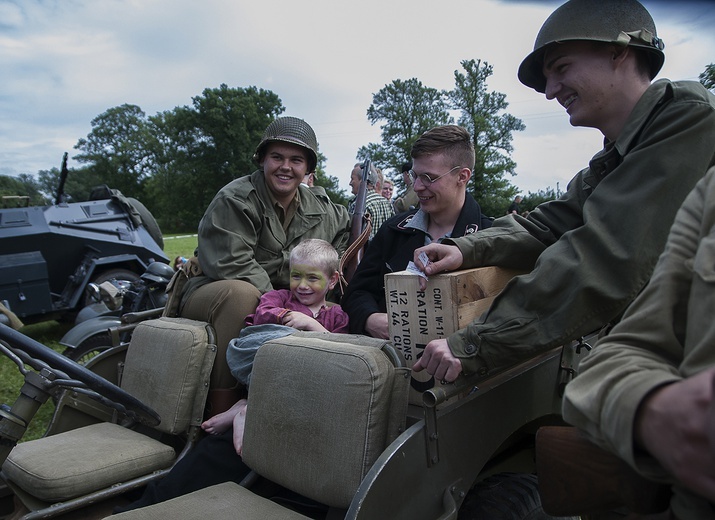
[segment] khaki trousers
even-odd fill
[[[196,289],[186,300],[181,311],[181,317],[208,322],[215,328],[218,349],[214,366],[211,375],[210,386],[211,390],[224,389],[236,389],[237,382],[230,372],[226,359],[227,346],[230,340],[237,337],[244,326],[244,322],[247,315],[254,313],[259,302],[261,294],[254,286],[244,281],[232,280],[222,280],[209,283]],[[212,413],[220,413],[215,408]]]

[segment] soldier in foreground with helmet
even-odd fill
[[[573,126],[595,127],[604,134],[604,146],[572,180],[562,198],[544,203],[525,217],[509,215],[496,219],[492,227],[479,233],[426,246],[415,251],[414,262],[430,275],[446,270],[493,265],[531,270],[530,274],[513,278],[486,314],[447,338],[430,341],[413,369],[426,371],[438,379],[454,381],[461,372],[487,375],[551,347],[561,345],[615,322],[648,281],[682,201],[715,160],[715,97],[697,82],[659,80],[651,83],[664,62],[663,43],[657,36],[655,24],[646,9],[635,0],[570,0],[558,8],[543,24],[532,52],[524,59],[517,74],[521,82],[563,105]],[[431,261],[424,266],[418,258],[423,251]]]
[[[213,415],[227,410],[240,399],[231,389],[237,384],[226,362],[226,352],[229,341],[238,337],[247,315],[255,313],[261,295],[273,289],[290,289],[290,251],[302,240],[317,238],[327,241],[342,255],[347,245],[350,223],[347,208],[331,203],[323,188],[310,188],[301,182],[307,174],[315,171],[317,160],[317,140],[311,127],[304,121],[290,116],[275,119],[267,128],[254,156],[260,168],[249,176],[236,179],[221,189],[210,204],[199,225],[198,257],[203,275],[191,278],[186,284],[180,312],[182,317],[211,322],[216,329],[218,349],[210,386],[224,389],[225,397],[211,411]],[[232,428],[220,434],[205,437],[162,480],[151,482],[138,500],[116,512],[130,510],[160,502],[215,484],[229,481],[240,482],[250,471],[234,449]],[[220,372],[215,371],[221,360]]]
[[[179,314],[183,317],[210,322],[216,330],[218,351],[216,364],[211,377],[212,390],[209,399],[214,414],[224,411],[236,402],[239,396],[232,389],[237,385],[224,360],[228,342],[239,335],[247,315],[254,313],[262,294],[272,289],[289,289],[289,253],[302,239],[317,238],[330,242],[341,255],[348,242],[350,220],[346,209],[331,202],[323,190],[310,188],[301,183],[305,176],[316,169],[318,144],[314,131],[305,121],[294,117],[281,117],[269,124],[253,157],[260,168],[250,175],[236,179],[225,186],[218,192],[207,209],[198,226],[198,259],[203,275],[190,278],[184,289]]]

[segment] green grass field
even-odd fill
[[[60,352],[65,349],[58,342],[71,327],[73,323],[53,321],[47,321],[23,327],[20,332]],[[0,353],[0,404],[4,403],[12,406],[23,383],[23,377],[18,368],[9,358]],[[165,242],[164,251],[172,263],[176,256],[191,257],[197,245],[197,239],[195,235],[168,235],[163,237]],[[22,440],[29,440],[40,437],[44,433],[54,411],[54,406],[51,400],[43,405],[29,426],[27,432]]]
[[[164,251],[169,258],[172,264],[175,257],[180,256],[188,257],[192,256],[197,246],[197,237],[194,235],[169,235],[164,237]]]

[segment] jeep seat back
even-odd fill
[[[299,332],[292,335],[266,342],[257,352],[248,396],[243,451],[244,462],[258,474],[290,490],[342,512],[348,508],[364,476],[389,443],[405,428],[409,372],[396,356],[388,356],[392,346],[382,340],[352,335]],[[158,504],[113,516],[117,520],[144,520],[161,518],[190,519],[196,513],[208,519],[239,511],[242,518],[305,518],[232,482],[204,489]]]
[[[386,342],[360,336],[330,335],[303,332],[266,343],[258,350],[249,393],[243,453],[244,462],[262,476],[304,496],[333,507],[347,508],[362,479],[382,451],[405,427],[409,370],[395,367],[380,349]]]
[[[102,422],[19,444],[13,449],[2,468],[6,479],[28,508],[34,510],[81,497],[89,502],[97,500],[92,494],[101,493],[103,498],[116,494],[146,483],[147,475],[158,478],[177,461],[176,450],[170,445],[181,441],[189,448],[196,436],[193,432],[200,426],[208,388],[208,382],[216,351],[213,330],[208,324],[180,318],[161,318],[140,323],[134,332],[126,356],[124,371],[120,386],[159,413],[162,422],[153,430],[141,425],[135,428],[107,422]],[[65,512],[61,507],[53,506],[52,511]],[[85,505],[83,500],[79,500],[76,507]]]

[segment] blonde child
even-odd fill
[[[286,327],[299,330],[344,333],[348,333],[348,316],[339,305],[329,305],[326,300],[327,293],[337,285],[339,260],[337,251],[329,242],[319,239],[309,239],[300,243],[290,253],[290,290],[272,290],[262,296],[255,313],[248,316],[240,337],[230,341],[227,353],[227,360],[232,373],[239,382],[249,386],[251,369],[256,350],[267,340],[294,332]],[[247,400],[242,398],[228,410],[211,417],[202,424],[204,431],[213,434],[222,434],[233,424],[233,439],[237,454],[241,454]]]

